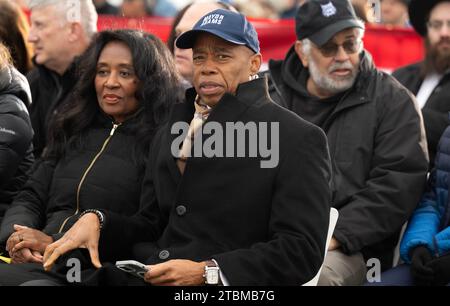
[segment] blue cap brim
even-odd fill
[[[193,48],[197,39],[197,36],[202,33],[206,33],[211,34],[220,38],[233,44],[240,45],[246,45],[246,42],[239,41],[230,36],[215,30],[205,30],[201,29],[203,30],[190,30],[185,32],[178,37],[175,43],[176,46],[181,49],[188,49]],[[256,51],[251,48],[249,49],[251,49],[257,53],[257,51]]]

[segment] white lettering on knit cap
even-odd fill
[[[220,14],[212,14],[205,17],[204,18],[202,22],[201,27],[202,27],[209,24],[214,24],[221,25],[223,20],[225,16]]]
[[[337,10],[335,6],[330,2],[328,4],[322,5],[321,4],[322,12],[323,16],[328,17],[330,17],[336,14]]]

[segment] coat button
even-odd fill
[[[169,251],[165,250],[163,250],[159,253],[159,257],[161,260],[165,260],[168,259],[170,255]]]
[[[185,215],[187,210],[185,206],[181,205],[180,205],[176,207],[176,212],[178,216],[182,216]]]

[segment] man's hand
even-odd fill
[[[87,248],[90,254],[92,264],[97,268],[101,267],[98,251],[98,246],[100,235],[100,222],[96,214],[92,213],[88,213],[83,216],[66,232],[62,238],[48,246],[45,251],[44,256],[44,269],[49,272],[57,259],[62,255],[72,250],[79,248]]]
[[[27,248],[21,248],[21,249],[13,253],[13,255],[11,258],[11,264],[28,263],[42,263],[43,261],[43,256],[38,252],[37,251],[33,251]]]
[[[145,275],[145,281],[156,286],[197,286],[202,285],[205,283],[203,275],[204,275],[206,263],[201,261],[200,263],[188,260],[171,260],[160,264],[149,266],[149,271]]]
[[[328,247],[328,251],[332,251],[338,249],[340,246],[340,244],[338,240],[336,240],[333,236],[332,239],[331,239]]]
[[[21,241],[15,244],[10,252],[14,253],[24,248],[29,249],[33,251],[37,251],[39,254],[43,254],[47,246],[53,242],[53,238],[47,235],[41,231],[23,226],[18,225],[14,225],[15,232]]]

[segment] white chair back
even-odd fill
[[[336,225],[339,215],[338,210],[334,208],[331,208],[330,213],[329,224],[327,237],[324,255],[324,259],[325,259],[329,245],[330,242],[333,235],[334,229]],[[315,277],[303,285],[304,286],[317,286],[317,285],[320,275],[322,269],[323,263]]]

